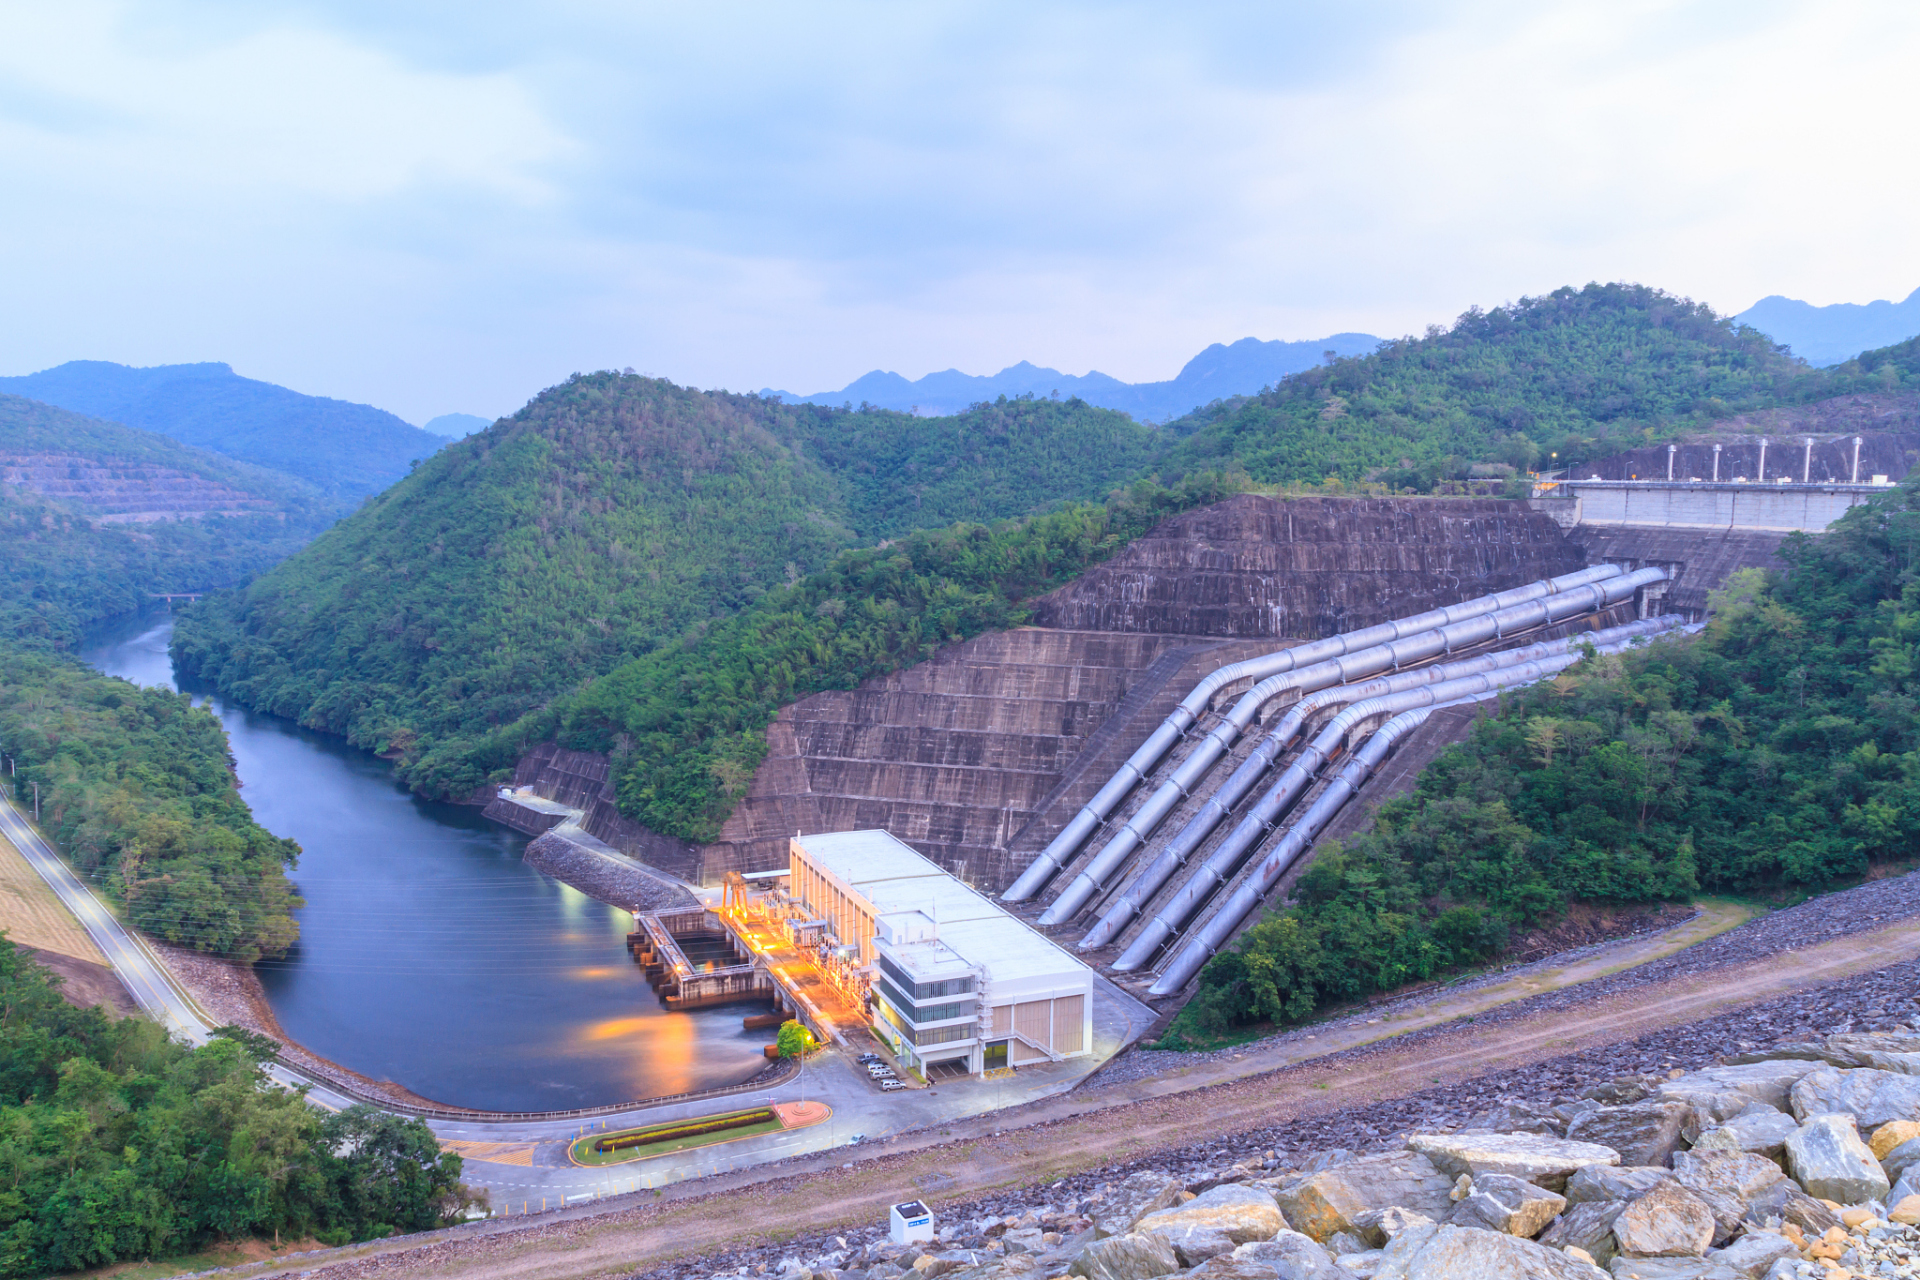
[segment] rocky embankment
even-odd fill
[[[1198,1280],[1465,1280],[1480,1277],[1640,1277],[1644,1280],[1920,1275],[1920,967],[1906,963],[1806,992],[1785,1007],[1760,1006],[1625,1043],[1082,1174],[1038,1187],[940,1207],[941,1238],[929,1246],[895,1247],[879,1228],[735,1251],[655,1271],[662,1280],[712,1280],[734,1273],[817,1280],[1045,1280],[1070,1274],[1103,1280],[1192,1275]]]

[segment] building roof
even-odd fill
[[[935,920],[939,943],[972,963],[986,966],[996,981],[1084,972],[1091,978],[1088,966],[883,829],[806,835],[795,838],[809,856],[871,902],[877,916],[919,912]]]

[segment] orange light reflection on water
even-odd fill
[[[635,1085],[643,1083],[638,1067],[643,1062],[647,1069],[644,1083],[657,1093],[673,1093],[689,1091],[697,1087],[693,1072],[696,1034],[693,1020],[688,1014],[671,1014],[607,1019],[589,1024],[579,1032],[579,1040],[591,1043],[624,1042],[620,1047],[630,1052],[636,1067]]]

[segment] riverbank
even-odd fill
[[[179,947],[146,936],[144,940],[197,1005],[220,1025],[235,1025],[278,1042],[282,1060],[299,1071],[325,1081],[353,1095],[383,1099],[403,1106],[459,1112],[483,1120],[489,1113],[426,1098],[395,1082],[376,1080],[312,1052],[288,1035],[278,1022],[260,980],[250,965]]]

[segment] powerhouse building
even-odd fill
[[[903,1061],[921,1070],[952,1062],[971,1072],[1079,1056],[1092,1052],[1092,969],[884,830],[797,836],[790,843],[789,891],[847,948],[858,948],[858,963],[869,975],[874,1029]]]

